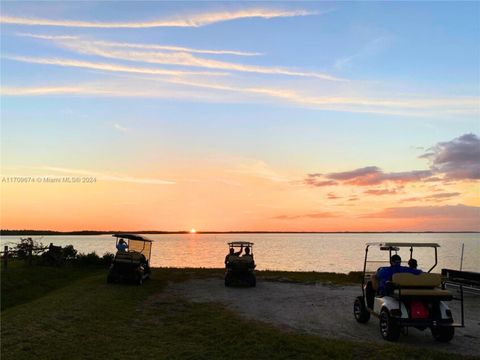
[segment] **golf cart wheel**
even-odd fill
[[[113,276],[109,274],[107,277],[107,283],[109,284],[113,283],[115,279],[114,278]]]
[[[228,275],[226,275],[224,281],[225,287],[229,287],[230,286],[232,281],[231,282],[231,277]]]
[[[355,318],[359,323],[365,323],[369,321],[370,317],[370,313],[366,308],[364,300],[362,296],[358,296],[355,300],[353,309]]]
[[[380,319],[379,323],[380,327],[380,331],[383,338],[388,341],[396,341],[400,338],[401,329],[397,322],[395,318],[392,317],[387,309],[383,308],[380,313]]]
[[[431,328],[432,335],[436,341],[443,342],[447,342],[451,341],[454,335],[454,327],[448,326],[435,326]]]
[[[252,287],[256,287],[256,279],[255,275],[252,274],[250,281],[250,286]]]

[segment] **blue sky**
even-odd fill
[[[430,147],[470,133],[479,134],[480,27],[478,2],[175,2],[2,2],[1,68],[2,80],[2,174],[37,174],[48,168],[80,170],[86,174],[118,172],[128,176],[190,178],[207,168],[213,175],[229,166],[243,169],[246,161],[262,174],[282,174],[293,183],[314,172],[329,173],[374,166],[393,172],[428,169],[431,164],[419,157]],[[473,204],[471,188],[467,186],[468,200],[452,199],[452,204]],[[323,199],[326,193],[317,193],[311,196]]]

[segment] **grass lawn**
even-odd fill
[[[143,286],[106,284],[106,270],[96,267],[87,268],[67,267],[60,269],[35,266],[30,267],[19,263],[2,273],[1,359],[237,359],[380,359],[389,358],[395,353],[395,359],[451,359],[452,355],[433,352],[420,349],[406,349],[394,344],[368,344],[329,339],[282,330],[266,324],[245,320],[218,304],[199,304],[191,303],[163,292],[169,281],[183,281],[192,277],[221,276],[222,270],[182,269],[153,269],[153,280],[145,282]],[[293,281],[314,281],[320,275],[307,273],[294,276],[290,273],[262,272],[260,277]],[[337,277],[327,273],[324,279],[331,281]],[[337,276],[339,282],[346,281],[345,276]]]

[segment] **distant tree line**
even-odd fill
[[[91,230],[69,231],[36,230],[30,230],[26,229],[20,230],[0,229],[0,236],[23,236],[30,235],[37,236],[41,235],[45,236],[50,235],[81,235],[85,236],[94,235],[105,235],[119,233],[150,234],[189,234],[189,231],[164,231],[152,230],[130,231],[97,231]],[[237,231],[197,231],[197,234],[274,234],[278,233],[287,234],[297,234],[301,233],[308,234],[370,234],[379,233],[383,234],[394,233],[478,233],[478,231],[324,231],[326,232],[318,231]]]

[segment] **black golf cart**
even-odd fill
[[[124,281],[133,282],[141,285],[145,279],[149,278],[151,272],[149,262],[151,255],[151,249],[153,240],[134,234],[115,234],[112,236],[116,238],[116,247],[120,241],[126,242],[128,248],[124,251],[117,251],[108,273],[107,280],[108,283],[112,283],[118,281]]]
[[[229,248],[229,254],[226,259],[225,264],[226,268],[225,279],[225,286],[228,287],[234,283],[245,283],[254,288],[256,285],[255,267],[256,267],[253,257],[253,242],[237,241],[228,243]],[[243,249],[244,254],[242,257],[240,253]],[[231,250],[230,249],[233,249],[233,255]]]

